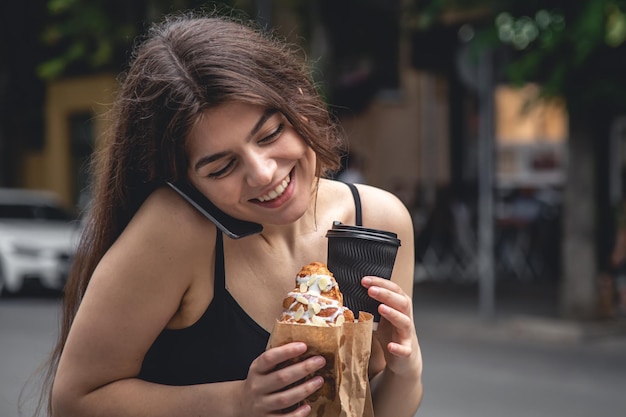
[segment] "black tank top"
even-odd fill
[[[218,231],[216,241],[214,297],[207,309],[200,319],[191,326],[181,329],[164,329],[154,342],[145,357],[138,378],[152,382],[170,385],[186,385],[246,379],[250,363],[265,350],[270,334],[250,317],[241,307],[226,289],[224,261],[223,236]],[[349,184],[355,200],[357,225],[361,225],[361,210],[360,199],[355,187]]]

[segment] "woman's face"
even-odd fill
[[[281,113],[251,104],[231,102],[206,111],[190,133],[186,143],[189,159],[188,175],[191,182],[217,206],[234,217],[263,224],[288,224],[300,218],[309,206],[315,177],[316,157],[314,152],[305,142]]]

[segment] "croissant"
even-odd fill
[[[287,294],[283,301],[283,311],[280,322],[293,323],[321,326],[339,326],[347,321],[354,322],[354,315],[352,311],[343,305],[343,296],[333,275],[324,263],[318,262],[313,262],[304,266],[297,275],[295,288]]]

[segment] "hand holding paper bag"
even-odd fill
[[[307,343],[308,352],[295,360],[301,360],[314,355],[325,356],[326,366],[310,377],[321,375],[324,379],[323,387],[305,400],[312,408],[310,416],[355,417],[364,417],[373,416],[368,375],[368,366],[371,349],[372,327],[372,314],[361,312],[358,321],[354,321],[354,314],[343,305],[343,297],[331,273],[323,263],[315,262],[304,267],[297,276],[295,289],[286,296],[283,304],[284,312],[280,320],[276,324],[270,337],[268,348],[279,346],[295,341]]]

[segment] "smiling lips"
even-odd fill
[[[260,197],[258,197],[258,200],[262,202],[266,202],[277,198],[282,195],[285,190],[290,182],[290,176],[287,176],[275,189],[271,191],[267,194]]]

